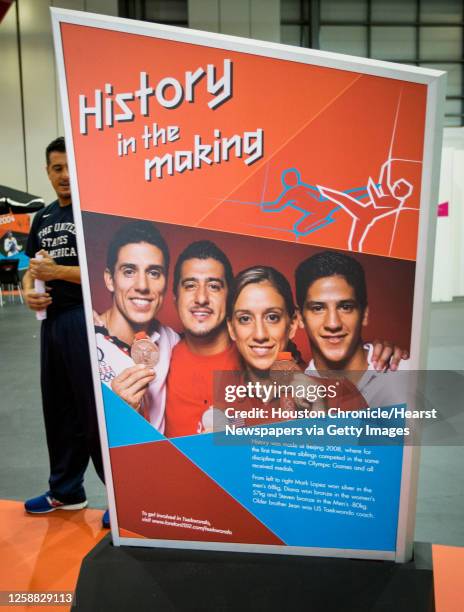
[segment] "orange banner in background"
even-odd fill
[[[28,267],[28,260],[23,253],[26,245],[30,227],[30,219],[28,214],[20,214],[16,215],[12,213],[8,213],[0,216],[0,258],[9,256],[14,257],[22,256],[22,260],[19,269],[23,269]]]

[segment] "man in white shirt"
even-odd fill
[[[383,402],[379,395],[380,388],[387,389],[393,387],[386,378],[379,379],[379,375],[383,370],[383,365],[379,368],[379,355],[372,344],[362,342],[362,330],[368,323],[369,311],[364,270],[357,260],[343,253],[332,251],[326,251],[317,254],[301,262],[295,272],[296,295],[302,318],[302,322],[310,343],[313,356],[305,373],[312,374],[325,371],[349,373],[350,380],[354,382],[369,405],[375,401]],[[408,353],[396,347],[389,365],[390,372],[405,368],[400,359],[408,359]]]
[[[104,276],[106,286],[113,296],[112,306],[102,314],[96,316],[96,336],[101,380],[126,402],[147,418],[153,426],[163,433],[165,421],[166,379],[169,368],[172,350],[179,340],[179,336],[171,328],[161,325],[156,317],[163,303],[166,290],[169,264],[169,252],[165,241],[153,223],[145,221],[134,221],[124,225],[116,232],[108,248],[107,265]],[[144,332],[156,346],[159,352],[159,359],[154,369],[144,364],[135,364],[131,356],[131,347],[138,332]]]

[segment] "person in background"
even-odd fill
[[[18,254],[23,248],[18,244],[17,240],[13,234],[12,231],[8,231],[6,237],[4,241],[4,250],[8,257],[12,257]]]
[[[41,322],[41,384],[43,411],[50,465],[49,488],[47,492],[24,503],[27,513],[41,514],[59,510],[80,510],[88,504],[83,484],[85,471],[91,456],[97,473],[104,483],[104,477],[84,315],[80,272],[73,215],[65,141],[61,136],[49,144],[46,150],[46,171],[58,199],[35,214],[25,251],[30,258],[30,266],[23,279],[25,301],[32,311],[46,310],[46,319]],[[34,290],[34,280],[45,281],[47,289],[44,294]],[[109,526],[109,518],[105,512],[103,526]]]

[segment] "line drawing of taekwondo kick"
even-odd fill
[[[282,171],[281,180],[284,188],[275,201],[261,202],[261,210],[266,213],[279,212],[289,207],[304,213],[294,224],[293,231],[296,236],[305,236],[336,221],[333,214],[342,208],[353,219],[348,240],[348,250],[362,252],[364,240],[371,229],[378,220],[392,215],[396,216],[392,239],[395,233],[399,214],[404,210],[418,210],[404,205],[413,192],[413,185],[405,179],[400,178],[392,182],[391,170],[393,162],[414,161],[394,158],[390,158],[381,166],[378,183],[369,176],[367,186],[342,191],[319,185],[313,186],[303,182],[299,171],[295,167]],[[368,198],[366,202],[360,200]]]
[[[295,209],[303,214],[295,223],[291,231],[297,236],[305,236],[322,228],[336,221],[333,217],[334,213],[342,208],[341,204],[334,203],[332,199],[325,196],[321,192],[319,186],[313,186],[302,181],[300,172],[295,168],[290,168],[282,171],[281,178],[283,189],[279,196],[274,201],[261,202],[260,207],[262,212],[273,213],[282,211],[288,207]],[[348,190],[340,193],[346,194],[350,193],[358,193],[358,197],[363,197],[367,195],[366,187],[361,187]]]
[[[377,184],[372,177],[368,178],[366,187],[350,189],[341,191],[320,185],[312,186],[303,182],[299,171],[295,168],[284,170],[281,176],[281,181],[284,188],[276,200],[269,202],[262,202],[260,207],[263,212],[276,212],[284,210],[287,206],[302,212],[303,216],[295,223],[292,230],[296,238],[318,230],[337,220],[332,217],[341,208],[353,219],[348,239],[348,250],[362,252],[364,240],[376,222],[383,218],[395,215],[394,225],[389,246],[389,256],[392,251],[400,213],[405,210],[418,211],[418,207],[405,207],[406,203],[413,191],[413,185],[403,177],[392,181],[392,167],[395,162],[421,164],[419,160],[398,158],[392,156],[402,96],[402,89],[399,94],[388,157],[381,167]]]
[[[400,178],[393,182],[391,174],[392,163],[396,161],[414,161],[395,158],[389,158],[381,167],[377,185],[370,176],[367,182],[367,190],[369,197],[368,202],[362,202],[345,192],[318,185],[319,192],[333,203],[338,205],[352,217],[352,223],[348,241],[348,248],[352,251],[362,252],[364,240],[375,223],[381,219],[392,215],[396,217],[390,245],[391,252],[399,215],[402,211],[409,210],[417,211],[417,208],[406,207],[405,203],[413,192],[413,185],[404,178]]]

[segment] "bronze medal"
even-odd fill
[[[131,357],[135,364],[143,364],[154,369],[159,360],[159,348],[153,341],[147,338],[136,339],[131,348]]]

